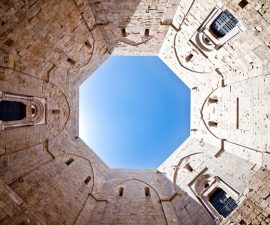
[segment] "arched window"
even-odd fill
[[[21,102],[11,101],[1,101],[0,104],[0,120],[5,121],[15,121],[24,119],[26,116],[26,105]]]
[[[237,205],[234,199],[230,197],[227,197],[227,196],[226,192],[222,189],[221,188],[217,188],[209,197],[209,201],[218,212],[221,215],[226,218],[237,206]]]

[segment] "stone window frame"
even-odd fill
[[[3,130],[17,128],[21,127],[38,125],[45,124],[46,122],[46,100],[45,98],[26,96],[27,95],[16,94],[5,92],[0,91],[0,101],[14,101],[23,103],[26,107],[26,117],[21,120],[9,121],[1,121],[0,119],[0,131]]]
[[[208,56],[213,54],[214,50],[218,50],[222,47],[237,35],[241,32],[245,30],[245,28],[239,23],[229,32],[223,37],[221,38],[216,37],[213,33],[210,28],[210,26],[213,22],[222,12],[226,10],[225,6],[221,8],[214,7],[213,9],[206,18],[191,38],[190,41],[207,59],[209,57]]]
[[[219,188],[226,192],[226,194],[232,198],[237,204],[238,206],[241,202],[241,196],[239,191],[238,191],[227,182],[225,181],[221,178],[217,176],[215,176],[209,173],[208,168],[206,167],[187,185],[202,205],[211,216],[216,222],[220,222],[225,219],[223,216],[219,214],[219,213],[210,202],[210,197],[213,192],[218,188]]]

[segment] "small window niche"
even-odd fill
[[[76,63],[76,61],[70,58],[67,58],[67,62],[71,65],[75,65]]]
[[[208,102],[211,103],[218,103],[218,99],[214,97],[210,98],[208,98]]]
[[[66,165],[69,166],[74,160],[75,159],[71,158],[67,161],[66,160]]]
[[[52,113],[56,115],[59,114],[60,114],[60,110],[58,109],[54,109],[53,108]]]
[[[247,223],[243,220],[242,220],[238,223],[241,225],[247,225]]]
[[[121,198],[122,197],[124,193],[124,188],[123,187],[119,187],[118,194]]]
[[[190,62],[193,57],[193,54],[191,53],[187,56],[186,57],[185,61],[186,59],[186,62]]]
[[[127,37],[126,29],[124,28],[122,28],[121,31],[121,36],[123,37]]]
[[[151,195],[149,187],[145,187],[144,189],[146,198],[147,197],[150,197]]]
[[[208,124],[210,127],[217,127],[218,123],[214,121],[209,121]]]
[[[189,163],[188,162],[185,166],[185,167],[189,172],[193,172],[194,169],[193,169]]]
[[[91,176],[88,176],[85,180],[84,182],[87,186],[91,180]]]
[[[87,40],[86,42],[85,40],[85,45],[87,49],[91,50],[92,48],[92,47],[91,43]]]
[[[145,37],[149,37],[150,35],[150,29],[145,29],[144,35]]]
[[[241,0],[238,5],[243,9],[244,8],[248,5],[249,2],[246,0]]]

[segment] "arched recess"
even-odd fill
[[[110,198],[106,205],[102,222],[100,224],[104,225],[107,224],[118,224],[118,220],[122,222],[120,223],[134,225],[141,224],[141,220],[146,224],[152,225],[161,224],[167,224],[166,218],[160,200],[159,194],[154,187],[143,181],[135,178],[132,178],[119,183],[113,187],[113,193],[106,193]],[[120,196],[119,192],[120,188],[122,190],[122,194]],[[127,207],[127,205],[132,205],[132,207]],[[130,217],[125,216],[130,214]]]
[[[50,224],[54,225],[63,224],[74,224],[82,210],[89,196],[93,189],[94,184],[93,171],[92,166],[89,160],[73,154],[62,154],[42,164],[27,172],[14,182],[9,185],[24,201],[35,215],[45,224]],[[84,182],[90,178],[90,182]]]
[[[177,178],[179,174],[180,169],[184,168],[183,167],[183,162],[188,159],[192,156],[195,155],[201,154],[204,152],[194,152],[182,157],[177,164],[176,166],[175,164],[175,169],[173,177],[173,183],[176,194],[177,192],[180,196],[181,194],[181,192],[178,187],[177,182]]]
[[[45,99],[45,118],[44,124],[40,124],[40,125],[23,127],[0,131],[0,147],[5,149],[5,154],[7,154],[28,148],[43,143],[46,139],[51,140],[53,139],[63,132],[70,118],[70,108],[67,96],[65,94],[59,87],[52,83],[47,81],[22,72],[20,72],[13,68],[4,67],[0,66],[4,72],[4,79],[13,81],[9,82],[0,83],[0,90],[5,93],[9,93],[13,95],[25,96],[31,98],[40,98]],[[14,91],[14,86],[16,86],[16,94]]]
[[[224,87],[215,89],[207,98],[202,107],[201,114],[204,124],[211,134],[216,137],[224,140],[224,148],[225,150],[258,164],[263,164],[263,153],[269,151],[268,147],[270,143],[268,136],[270,124],[270,110],[268,102],[269,102],[269,92],[267,88],[270,84],[270,79],[269,75],[259,75],[259,76],[246,79],[229,84]],[[213,104],[207,100],[214,98],[219,100]],[[214,124],[213,120],[217,126],[209,126]]]

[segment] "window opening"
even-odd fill
[[[70,58],[67,59],[67,60],[71,65],[75,65],[76,64],[75,60],[74,60]]]
[[[123,197],[121,196],[123,196],[124,189],[125,188],[121,187],[119,189],[119,196]]]
[[[243,220],[242,220],[238,223],[241,225],[247,225],[247,223]]]
[[[188,162],[185,166],[186,169],[190,172],[194,171],[193,170],[193,168],[191,167],[189,163]]]
[[[147,197],[151,196],[149,187],[145,187],[144,191],[145,189],[145,196]]]
[[[211,30],[219,37],[223,37],[237,25],[238,21],[228,10],[226,10],[221,13],[220,14],[213,22],[210,26]]]
[[[218,99],[216,98],[209,98],[208,101],[210,103],[217,103],[218,101]]]
[[[208,124],[209,126],[213,127],[217,127],[217,125],[218,123],[213,121],[209,121]]]
[[[127,37],[126,29],[124,28],[122,28],[121,33],[122,37]]]
[[[0,120],[5,121],[15,121],[24,119],[26,116],[26,105],[21,102],[11,101],[1,101],[0,104]]]
[[[66,160],[66,165],[69,166],[74,160],[75,159],[71,158],[67,161]]]
[[[243,9],[243,8],[247,6],[249,2],[246,0],[241,0],[238,5]]]
[[[149,29],[145,29],[144,37],[145,35],[145,37],[149,37],[150,33],[150,30]]]
[[[85,179],[84,183],[86,184],[90,184],[89,183],[91,179],[91,177],[89,176]]]
[[[89,49],[93,48],[92,47],[92,46],[88,40],[85,42],[85,46]]]
[[[191,52],[186,58],[186,62],[190,62],[193,57],[193,54]]]
[[[226,196],[226,192],[221,189],[222,188],[217,188],[211,195],[209,199],[209,201],[218,212],[221,215],[226,218],[237,206],[237,205],[234,199]]]

